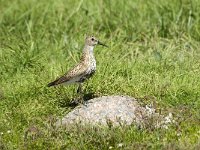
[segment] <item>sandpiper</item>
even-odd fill
[[[93,51],[94,47],[98,44],[107,47],[106,45],[102,43],[97,39],[93,36],[87,36],[85,40],[85,45],[83,51],[82,56],[79,63],[74,67],[62,76],[58,78],[54,81],[48,84],[48,87],[53,86],[55,86],[61,84],[67,84],[78,83],[79,85],[77,92],[78,93],[82,93],[82,83],[87,79],[88,79],[95,73],[96,69],[96,62]]]

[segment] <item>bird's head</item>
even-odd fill
[[[85,41],[87,45],[92,46],[96,46],[97,44],[100,45],[107,47],[108,47],[108,46],[100,42],[96,37],[92,36],[88,36],[88,38],[87,36]]]

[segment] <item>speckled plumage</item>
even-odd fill
[[[95,37],[91,36],[92,37],[87,37],[85,42],[85,46],[84,47],[82,56],[80,61],[75,67],[70,70],[65,74],[54,81],[48,84],[48,87],[57,85],[62,84],[80,83],[84,82],[85,80],[89,78],[95,73],[96,69],[96,62],[93,51],[94,48],[96,44],[104,45],[98,41]]]

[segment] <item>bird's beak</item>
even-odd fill
[[[99,41],[98,40],[98,44],[104,46],[104,47],[108,47],[108,46],[104,44]]]

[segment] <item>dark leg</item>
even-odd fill
[[[78,90],[77,88],[77,93],[82,94],[83,93],[82,88],[82,83],[79,83]]]
[[[83,91],[82,87],[83,85],[82,84],[84,83],[79,83],[79,88],[78,86],[77,92],[79,95],[79,100],[81,104],[84,104]]]

